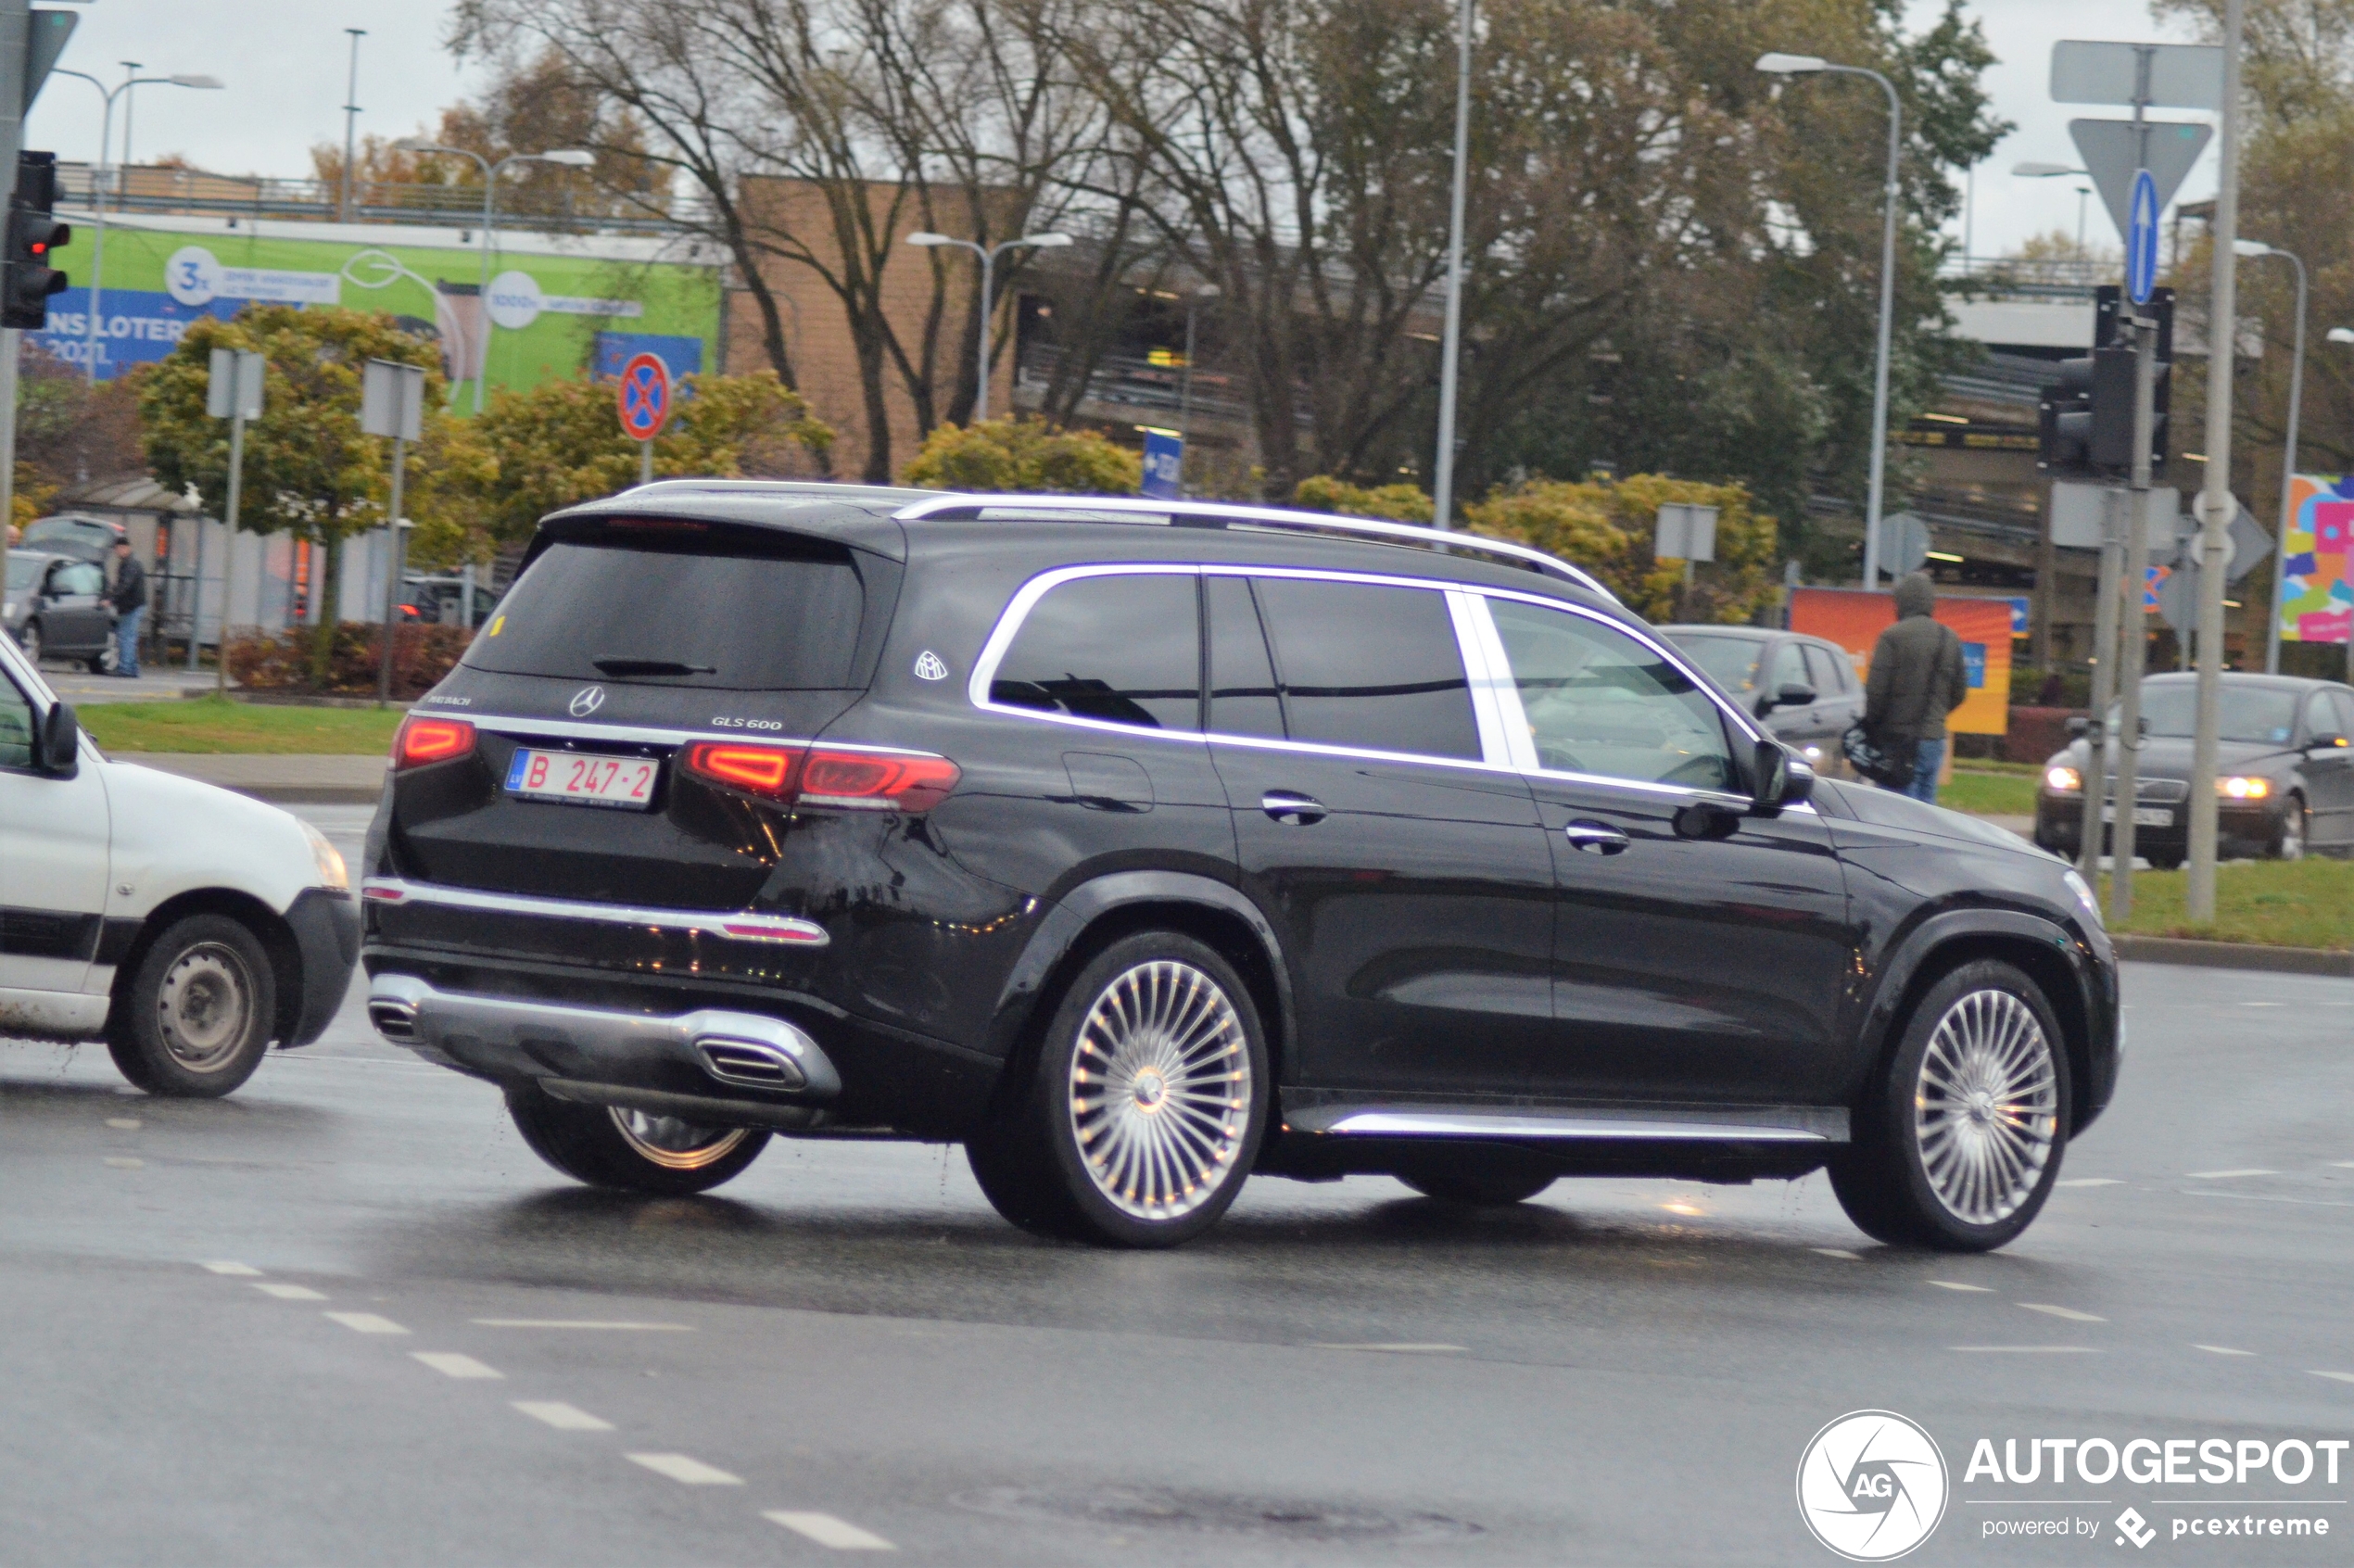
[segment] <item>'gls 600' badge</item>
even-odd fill
[[[913,672],[918,678],[928,681],[938,681],[947,678],[950,672],[945,663],[933,651],[925,649],[918,657],[913,667]]]
[[[1879,1562],[1901,1557],[1924,1541],[1941,1522],[1949,1498],[1948,1473],[1940,1450],[1925,1430],[1904,1416],[1882,1410],[1864,1410],[1844,1415],[1821,1429],[1806,1446],[1797,1473],[1797,1495],[1803,1519],[1818,1540],[1837,1555],[1854,1562]]]

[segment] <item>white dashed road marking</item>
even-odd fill
[[[328,1298],[324,1294],[300,1285],[272,1282],[254,1283],[253,1288],[275,1298],[285,1300],[317,1301]]]
[[[743,1485],[741,1478],[685,1455],[674,1453],[631,1453],[625,1456],[635,1463],[685,1485],[727,1486]]]
[[[766,1511],[764,1517],[820,1545],[835,1549],[856,1550],[891,1550],[895,1549],[890,1541],[849,1523],[826,1513],[780,1511]]]
[[[124,1131],[138,1131],[142,1126],[141,1119],[127,1118],[108,1118],[104,1124],[110,1129]]]
[[[613,1431],[613,1424],[568,1404],[558,1401],[514,1401],[512,1408],[561,1431]]]
[[[322,1315],[357,1333],[387,1335],[406,1335],[410,1331],[394,1321],[376,1314],[364,1312],[328,1311]]]
[[[1400,1354],[1430,1354],[1464,1353],[1468,1347],[1458,1345],[1432,1343],[1365,1343],[1358,1344],[1317,1343],[1307,1347],[1329,1350]]]
[[[2107,1321],[2103,1317],[2056,1305],[2027,1303],[2016,1303],[2023,1309],[2071,1321],[2085,1322],[2104,1322]]]
[[[2098,1347],[2080,1346],[1984,1345],[1949,1347],[1953,1351],[1968,1353],[2008,1353],[2039,1354],[2099,1353]]]
[[[471,1321],[478,1326],[525,1329],[635,1331],[649,1332],[691,1332],[691,1325],[658,1322],[616,1321],[581,1321],[519,1319],[477,1319]]]
[[[2354,1372],[2316,1370],[2311,1372],[2311,1375],[2340,1382],[2354,1383]]]
[[[2231,1347],[2211,1345],[2195,1344],[2193,1347],[2214,1355],[2235,1357],[2254,1357],[2256,1352]]]
[[[1930,1280],[1929,1283],[1950,1291],[1974,1293],[1992,1293],[1992,1287],[1963,1283],[1940,1280]]]
[[[411,1352],[412,1358],[428,1367],[452,1378],[500,1380],[504,1375],[471,1356],[458,1352]]]
[[[2083,1188],[2124,1184],[2121,1179],[2091,1177],[2060,1180],[2055,1183],[2055,1187]]]
[[[108,1168],[128,1170],[144,1169],[145,1161],[136,1158],[115,1157],[105,1158],[104,1163]]]
[[[230,1261],[212,1261],[204,1263],[200,1266],[213,1274],[230,1276],[259,1276],[263,1271],[241,1262]]]
[[[1809,1250],[1822,1256],[1847,1260],[1860,1260],[1860,1255],[1851,1250],[1832,1247],[1814,1247]]]
[[[2187,1179],[2199,1180],[2221,1180],[2269,1176],[2280,1174],[2277,1170],[2258,1168],[2210,1170],[2186,1173]]]

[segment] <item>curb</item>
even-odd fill
[[[2110,940],[2120,960],[2346,978],[2354,978],[2354,954],[2319,950],[2206,941],[2116,934]]]
[[[381,789],[361,789],[332,786],[263,785],[223,785],[232,792],[275,804],[375,804],[381,800]]]
[[[179,694],[184,699],[199,701],[224,695],[231,701],[264,706],[303,707],[348,710],[373,710],[379,706],[374,698],[280,692],[232,687],[224,694],[210,688],[183,689]],[[391,699],[382,705],[388,711],[407,712],[413,704],[413,700]]]

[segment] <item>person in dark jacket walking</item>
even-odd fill
[[[110,600],[118,614],[115,629],[118,650],[115,676],[134,678],[138,676],[138,636],[147,601],[146,574],[127,539],[118,539],[114,547],[118,568]]]
[[[1955,632],[1933,618],[1934,585],[1927,575],[1914,572],[1897,582],[1894,596],[1899,620],[1879,636],[1870,660],[1863,726],[1867,735],[1885,753],[1916,758],[1914,778],[1900,791],[1934,804],[1946,743],[1945,716],[1967,700],[1968,681],[1961,643]]]

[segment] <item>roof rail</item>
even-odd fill
[[[650,481],[619,492],[619,496],[654,499],[697,494],[720,493],[782,496],[804,496],[816,499],[895,499],[939,494],[916,487],[845,484],[818,480],[698,478],[676,478]]]
[[[1120,522],[1133,513],[1139,521],[1157,518],[1199,526],[1242,525],[1344,535],[1384,542],[1485,554],[1566,580],[1617,605],[1617,597],[1588,571],[1533,548],[1471,534],[1373,519],[1224,503],[1070,495],[939,495],[914,503],[894,514],[902,521],[959,517],[985,520],[991,512],[1062,513],[1070,521]]]

